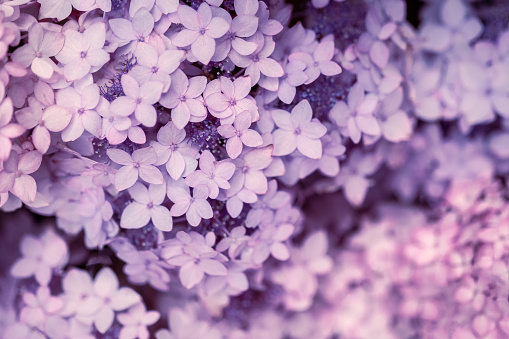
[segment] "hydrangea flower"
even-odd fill
[[[180,216],[186,213],[186,218],[191,226],[196,226],[200,223],[201,219],[212,219],[213,213],[212,209],[206,198],[209,196],[209,191],[206,185],[202,184],[193,188],[193,195],[189,194],[189,189],[185,189],[177,186],[168,186],[167,191],[168,198],[175,204],[171,208],[170,212],[172,216]]]
[[[157,155],[151,147],[135,150],[131,156],[129,154],[119,149],[108,149],[107,152],[109,158],[116,163],[123,165],[117,172],[115,175],[115,188],[120,191],[130,188],[135,184],[139,177],[149,183],[154,184],[162,184],[164,181],[162,174],[154,165],[157,160]]]
[[[128,189],[130,195],[135,201],[133,202],[124,209],[120,222],[120,226],[124,228],[139,228],[145,226],[151,219],[154,226],[155,226],[162,231],[171,231],[172,227],[172,218],[170,213],[166,207],[161,205],[166,195],[166,186],[162,184],[157,185],[153,184],[149,185],[148,191],[144,185],[138,182]]]
[[[63,47],[56,56],[56,59],[65,65],[63,70],[65,78],[69,81],[79,80],[88,74],[96,71],[106,63],[109,59],[109,54],[103,48],[106,38],[106,27],[104,23],[96,23],[88,27],[82,34],[73,30],[67,30],[64,32],[65,38],[65,42]]]
[[[20,63],[23,67],[30,68],[34,74],[44,79],[50,79],[54,71],[58,69],[54,62],[50,58],[56,56],[61,50],[64,45],[65,36],[62,33],[53,31],[45,31],[42,25],[38,23],[34,23],[29,30],[29,39],[27,44],[15,50],[12,56],[13,60]]]
[[[303,100],[292,109],[291,113],[281,110],[273,110],[272,117],[275,123],[279,128],[273,132],[274,151],[272,155],[279,156],[288,155],[297,149],[304,155],[313,159],[319,159],[322,155],[322,145],[320,138],[326,133],[327,129],[319,122],[312,119],[312,108],[307,100]]]
[[[216,50],[216,44],[215,40],[223,36],[231,26],[222,18],[217,16],[213,16],[210,6],[206,3],[202,3],[199,7],[197,11],[185,5],[180,5],[177,11],[180,21],[185,28],[174,37],[172,39],[173,46],[184,47],[191,45],[191,50],[193,54],[199,61],[205,65],[209,63]]]
[[[14,277],[21,278],[26,278],[34,275],[36,279],[42,286],[47,286],[51,279],[53,270],[61,269],[67,263],[68,257],[68,250],[66,242],[61,238],[52,230],[47,230],[39,239],[31,235],[25,236],[21,243],[21,250],[23,257],[15,262],[11,269],[11,273]]]

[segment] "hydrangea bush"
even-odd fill
[[[87,338],[227,339],[509,338],[509,5],[506,1],[446,0],[321,0],[284,2],[279,0],[13,0],[0,3],[0,248],[0,334],[4,339]]]

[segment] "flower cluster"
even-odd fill
[[[248,0],[19,0],[0,3],[0,247],[7,249],[0,263],[0,336],[4,338],[239,339],[262,338],[503,338],[509,336],[509,250],[507,220],[509,165],[509,50],[508,5],[502,0],[485,4],[464,0],[425,0],[418,8],[402,0],[314,0],[310,1]]]

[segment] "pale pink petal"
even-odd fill
[[[134,184],[138,179],[138,170],[136,169],[132,166],[125,166],[121,168],[120,168],[115,175],[115,186],[118,191],[121,191],[129,188],[134,185]]]
[[[104,307],[95,315],[94,320],[94,324],[97,330],[98,331],[103,334],[110,328],[114,320],[114,313],[112,309],[110,308]]]
[[[133,306],[141,301],[141,296],[132,289],[128,287],[121,287],[118,291],[111,296],[112,300],[111,305],[112,308],[117,311],[121,311]]]
[[[204,273],[202,269],[198,265],[192,262],[181,267],[179,273],[179,277],[182,284],[185,288],[189,289],[193,287],[200,282],[204,278]]]
[[[205,273],[209,275],[216,276],[225,276],[228,272],[226,268],[223,264],[216,260],[210,259],[201,259],[199,265],[204,272]]]
[[[154,127],[157,121],[157,114],[155,109],[152,105],[143,103],[142,103],[137,106],[137,107],[134,113],[137,120],[143,125],[147,127]]]
[[[94,285],[94,292],[99,296],[106,298],[111,296],[118,288],[118,279],[116,275],[111,268],[107,267],[103,267],[98,273],[95,278]]]
[[[152,221],[155,227],[162,231],[168,232],[171,231],[173,226],[171,213],[169,211],[166,207],[162,206],[155,206],[151,209],[150,213]]]
[[[207,35],[212,38],[216,39],[221,37],[226,34],[230,28],[230,24],[226,21],[223,19],[219,17],[214,17],[210,22],[210,23],[207,28],[208,28],[206,35]]]
[[[114,162],[123,165],[131,165],[133,162],[133,160],[129,154],[122,150],[118,149],[108,149],[107,152],[108,157]]]
[[[29,203],[34,202],[36,195],[37,191],[37,187],[36,182],[32,177],[28,175],[23,174],[15,179],[12,187],[11,192],[21,200]]]
[[[209,63],[211,59],[214,54],[216,45],[214,39],[205,35],[200,35],[196,40],[191,46],[191,50],[193,54],[201,63],[205,65]]]
[[[173,151],[166,165],[166,168],[171,177],[175,180],[179,179],[183,173],[185,169],[185,161],[181,153],[177,151]]]
[[[304,155],[310,158],[315,159],[320,159],[322,155],[322,145],[321,140],[317,139],[310,139],[301,135],[296,137],[297,145],[297,149]]]
[[[263,74],[269,77],[281,77],[284,75],[284,71],[280,64],[274,60],[270,58],[263,58],[265,59],[261,59],[258,63],[259,71]]]
[[[287,246],[281,243],[274,243],[271,247],[271,255],[275,258],[281,261],[285,261],[289,259],[290,257],[290,252]]]
[[[274,146],[273,155],[278,156],[282,156],[287,155],[293,152],[297,147],[297,143],[296,136],[293,131],[290,131],[279,129],[273,132],[273,140]]]
[[[235,159],[239,156],[242,151],[243,146],[241,139],[237,136],[235,136],[227,140],[226,147],[227,152],[231,159]]]
[[[173,37],[171,41],[174,46],[179,47],[184,47],[188,46],[192,44],[197,40],[200,35],[198,31],[186,29],[182,30],[177,35]]]
[[[151,218],[151,217],[146,205],[134,202],[125,207],[123,211],[120,222],[120,227],[130,229],[135,229],[140,228],[148,224]]]
[[[165,181],[160,171],[155,166],[142,164],[139,169],[139,174],[140,178],[141,178],[147,182],[153,184],[161,184]]]
[[[242,143],[249,147],[256,147],[260,146],[264,143],[263,142],[262,138],[259,133],[254,130],[248,129],[243,132],[240,138],[242,142]]]
[[[42,154],[46,153],[49,148],[51,140],[51,137],[49,132],[46,128],[39,126],[37,126],[32,132],[32,140],[34,144],[34,145]]]
[[[387,65],[389,58],[389,50],[385,43],[377,40],[373,44],[369,52],[371,60],[380,68],[382,69]]]

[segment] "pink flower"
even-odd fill
[[[55,296],[52,296],[50,290],[47,286],[40,286],[37,290],[36,294],[25,292],[23,295],[23,301],[25,305],[20,313],[20,320],[22,322],[41,329],[44,329],[46,320],[52,316],[58,315],[64,306],[63,300]]]
[[[151,219],[155,227],[162,231],[171,231],[173,226],[171,214],[166,207],[161,205],[166,195],[166,185],[162,184],[157,185],[153,184],[150,185],[148,190],[143,184],[138,182],[128,189],[130,195],[135,201],[130,204],[123,210],[120,222],[120,227],[131,229],[136,228],[140,228],[148,224]]]
[[[289,57],[290,61],[298,60],[306,64],[306,68],[305,72],[308,76],[307,84],[311,83],[314,81],[322,74],[329,76],[340,74],[342,70],[340,66],[332,60],[334,53],[334,41],[322,41],[315,49],[312,56],[305,52],[300,52],[292,53]]]
[[[216,199],[219,193],[219,188],[226,189],[230,188],[228,181],[232,176],[235,170],[235,166],[233,163],[226,161],[216,162],[211,152],[207,150],[201,154],[199,163],[200,169],[190,174],[184,181],[191,187],[195,187],[199,185],[207,185],[210,199]]]
[[[119,339],[133,339],[137,338],[142,339],[149,339],[149,333],[146,327],[152,325],[158,321],[160,317],[159,312],[155,311],[151,311],[147,312],[144,303],[140,302],[134,306],[129,309],[127,313],[122,313],[117,316],[119,322],[124,326],[121,330],[119,334]]]
[[[117,149],[108,149],[107,152],[109,158],[113,161],[124,166],[118,170],[115,176],[115,186],[118,191],[124,190],[133,186],[139,177],[149,183],[156,184],[162,184],[164,181],[162,174],[154,165],[157,160],[157,155],[152,147],[135,150],[132,155],[132,156],[124,151]]]
[[[237,15],[232,19],[228,16],[225,18],[228,19],[230,25],[230,29],[222,38],[218,39],[215,53],[211,60],[216,61],[220,61],[225,59],[232,48],[241,55],[248,55],[254,52],[258,46],[256,42],[248,41],[241,39],[252,36],[257,31],[258,25],[258,17],[255,16],[259,6],[257,0],[244,0],[242,1],[237,1],[234,7]]]
[[[42,156],[40,152],[36,151],[29,151],[25,153],[19,154],[16,151],[12,150],[9,157],[3,165],[3,169],[0,173],[0,192],[4,193],[9,191],[23,201],[23,202],[28,203],[34,202],[37,194],[37,184],[33,177],[29,175],[34,172],[40,167],[42,160]]]
[[[57,67],[50,58],[58,54],[64,45],[64,36],[61,32],[48,31],[44,31],[43,27],[39,23],[35,22],[29,29],[29,39],[28,43],[18,48],[13,52],[12,59],[27,68],[30,66],[33,73],[42,78],[48,79],[52,76],[54,71]]]
[[[13,115],[13,108],[11,99],[7,97],[0,104],[0,161],[7,159],[11,153],[12,143],[10,139],[16,138],[23,134],[25,130],[21,125],[15,123],[11,123]]]
[[[255,102],[249,94],[251,90],[251,82],[249,77],[239,77],[232,82],[231,80],[225,77],[219,77],[221,92],[213,93],[209,95],[205,98],[205,101],[211,114],[217,118],[221,119],[221,123],[232,123],[237,115],[241,112],[247,110],[252,113],[251,121],[256,120],[252,118],[257,118],[257,108]]]
[[[322,144],[320,138],[326,134],[327,130],[318,120],[312,120],[312,110],[308,100],[303,100],[293,108],[291,114],[282,110],[274,110],[272,113],[273,120],[279,128],[273,132],[274,151],[273,155],[280,156],[287,155],[298,149],[304,156],[314,159],[319,159],[322,155]]]
[[[146,127],[152,127],[155,125],[157,118],[156,109],[152,106],[160,99],[164,84],[159,81],[149,81],[140,85],[133,77],[128,74],[124,74],[121,78],[121,82],[123,90],[126,95],[116,98],[111,104],[110,109],[116,114],[125,116],[134,113],[137,120]]]
[[[178,69],[172,76],[172,84],[169,89],[169,91],[162,96],[159,102],[163,106],[172,110],[171,112],[172,120],[176,127],[183,129],[190,120],[197,121],[203,120],[206,116],[207,112],[202,102],[199,98],[205,89],[207,82],[206,77],[202,76],[193,77],[189,79],[182,70]]]
[[[249,147],[254,147],[261,146],[263,142],[262,138],[258,132],[249,128],[251,124],[251,113],[248,111],[244,111],[235,117],[234,125],[228,124],[222,125],[217,128],[219,134],[228,139],[226,146],[227,154],[233,159],[237,158],[240,154],[242,152],[243,144]]]
[[[305,83],[306,83],[309,78],[307,74],[305,73],[306,65],[305,63],[299,60],[294,60],[287,63],[284,70],[285,74],[279,79],[278,96],[280,100],[289,105],[293,100],[295,96],[296,92],[296,87],[300,86]]]
[[[194,156],[196,152],[185,140],[186,134],[185,130],[177,128],[174,123],[170,121],[164,126],[160,128],[157,134],[157,142],[152,142],[151,145],[157,153],[157,160],[156,165],[166,164],[166,170],[173,180],[178,180],[183,175],[186,168],[186,158]]]
[[[267,178],[263,172],[272,162],[271,156],[273,149],[272,145],[251,150],[243,155],[243,157],[235,160],[237,166],[237,170],[230,181],[231,187],[226,193],[228,198],[227,205],[227,209],[230,215],[235,218],[240,214],[244,203],[253,203],[257,201],[257,194],[266,194],[268,187]]]
[[[32,97],[28,99],[29,103],[29,107],[21,109],[16,112],[16,120],[27,129],[33,129],[31,135],[33,143],[37,150],[43,154],[48,151],[51,141],[51,137],[50,132],[60,132],[68,125],[71,120],[72,114],[68,109],[55,105],[49,106],[44,109],[39,101]]]
[[[106,28],[104,23],[98,22],[87,28],[84,33],[80,33],[73,30],[67,30],[64,32],[65,38],[65,44],[61,51],[56,56],[57,60],[65,64],[64,69],[64,76],[68,81],[72,81],[80,79],[86,75],[94,72],[101,68],[105,63],[109,61],[109,54],[103,50],[106,34]]]
[[[142,48],[137,49],[134,54],[136,58],[136,65],[130,70],[129,75],[133,76],[139,83],[144,83],[148,81],[159,81],[164,84],[162,92],[167,92],[170,86],[171,82],[170,74],[174,72],[179,66],[185,55],[184,51],[168,49],[159,55],[157,51],[153,46],[147,44]]]
[[[95,312],[92,313],[92,320],[97,330],[101,333],[105,333],[113,323],[115,315],[115,311],[121,311],[139,303],[141,300],[141,296],[132,289],[128,287],[119,287],[118,278],[111,268],[107,267],[103,267],[98,273],[95,278],[93,289],[95,296],[100,300],[98,307]]]
[[[174,204],[171,209],[170,212],[172,216],[180,216],[186,213],[186,218],[191,226],[198,226],[202,218],[205,219],[210,219],[214,215],[211,207],[207,200],[209,193],[208,189],[206,185],[198,185],[193,190],[193,196],[190,195],[189,191],[181,187],[173,186],[168,186],[167,190],[167,194],[169,198]]]
[[[62,130],[62,139],[64,142],[77,140],[83,133],[85,129],[97,138],[101,135],[102,125],[101,127],[102,120],[96,110],[100,100],[99,87],[95,84],[91,84],[83,88],[78,88],[68,87],[57,92],[56,97],[57,105],[68,110],[72,115],[69,125]],[[64,114],[62,112],[58,114]]]
[[[238,53],[234,50],[231,51],[230,56],[231,61],[237,66],[242,68],[246,68],[245,74],[250,76],[251,86],[257,84],[260,79],[260,73],[268,77],[275,78],[281,77],[284,75],[284,71],[280,64],[273,59],[268,57],[273,53],[275,47],[275,43],[272,38],[266,37],[265,39],[261,38],[260,42],[256,41],[260,49],[248,56],[244,56]]]
[[[130,118],[128,117],[133,113],[118,109],[114,113],[110,108],[110,103],[103,98],[101,98],[96,109],[97,113],[102,117],[102,128],[101,137],[106,138],[111,145],[117,145],[125,141],[129,135],[131,141],[142,144],[146,142],[146,137],[143,131],[140,131],[138,126],[133,126]],[[134,131],[139,131],[140,138],[135,137]]]
[[[138,46],[145,47],[148,41],[149,36],[152,32],[154,28],[154,18],[145,7],[141,7],[134,15],[131,20],[117,18],[119,19],[112,19],[108,22],[112,32],[117,37],[122,41],[129,44],[126,48],[129,51],[133,51],[138,49]]]
[[[329,114],[331,119],[340,127],[342,128],[342,133],[347,136],[355,143],[359,142],[363,133],[373,136],[379,136],[381,133],[380,127],[377,120],[373,115],[374,112],[378,104],[378,98],[373,94],[365,95],[365,92],[361,85],[357,83],[351,89],[348,95],[347,104],[342,101],[338,101],[331,110]]]
[[[178,14],[181,22],[185,28],[176,35],[172,40],[173,45],[179,47],[183,47],[191,45],[191,50],[194,56],[203,64],[208,64],[215,52],[216,46],[215,39],[222,37],[228,30],[231,26],[225,20],[219,17],[212,17],[212,12],[208,4],[202,3],[197,11],[186,5],[180,5],[178,9]]]
[[[47,230],[39,239],[31,235],[26,235],[21,242],[21,252],[24,256],[17,260],[11,268],[11,273],[14,277],[21,278],[26,278],[34,276],[41,285],[47,285],[51,279],[53,270],[62,268],[66,264],[68,257],[68,250],[66,242],[61,238],[52,230]]]

